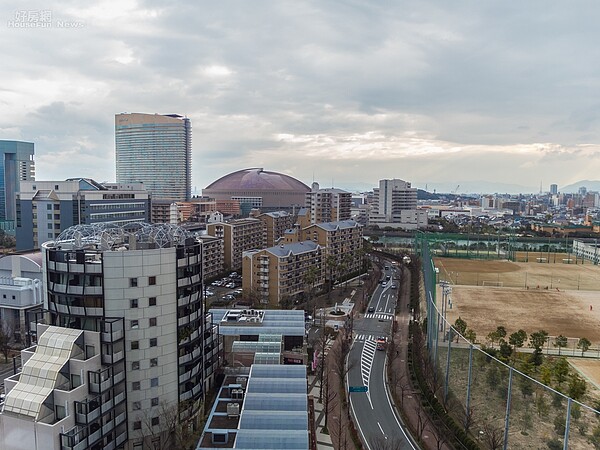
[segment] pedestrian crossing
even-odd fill
[[[357,333],[354,338],[355,341],[370,342],[376,342],[377,338],[380,335],[363,334]]]
[[[365,314],[364,318],[369,319],[384,319],[391,320],[393,316],[393,314],[389,313],[368,313],[366,314]]]

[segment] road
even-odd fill
[[[376,338],[384,335],[389,340],[396,303],[398,289],[392,287],[399,284],[394,278],[399,276],[399,269],[385,262],[384,277],[390,276],[390,280],[384,285],[379,284],[372,296],[368,311],[372,308],[374,312],[367,312],[363,319],[354,319],[354,341],[348,356],[349,367],[347,383],[351,387],[368,386],[368,393],[356,392],[350,393],[350,405],[359,431],[368,449],[393,448],[412,450],[418,448],[407,435],[402,424],[396,415],[386,387],[386,373],[385,369],[386,351],[377,351]]]

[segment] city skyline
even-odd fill
[[[208,7],[170,2],[101,2],[83,6],[76,2],[46,3],[33,1],[26,8],[0,6],[0,37],[7,70],[2,75],[0,139],[34,142],[36,148],[36,179],[47,180],[87,177],[103,181],[115,181],[114,115],[125,111],[185,115],[194,125],[191,187],[197,192],[225,174],[256,166],[290,175],[308,184],[313,180],[343,188],[357,182],[375,186],[380,178],[399,178],[411,181],[413,187],[493,183],[535,193],[555,182],[560,187],[585,179],[596,180],[600,162],[600,136],[598,130],[598,103],[593,93],[598,83],[595,13],[600,7],[591,1],[575,9],[564,3],[536,1],[527,6],[496,1],[482,4],[427,2],[365,6],[354,2],[283,4],[268,1],[258,5],[228,2]]]

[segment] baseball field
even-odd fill
[[[586,337],[596,344],[600,344],[600,267],[590,264],[579,265],[538,263],[534,262],[524,263],[505,261],[464,260],[452,258],[436,258],[434,262],[439,271],[439,281],[447,280],[452,287],[451,297],[452,309],[448,309],[448,318],[452,323],[460,315],[479,336],[485,336],[499,325],[503,325],[511,332],[521,328],[529,333],[542,329],[555,336],[560,334],[574,338]],[[437,299],[443,298],[440,292]]]

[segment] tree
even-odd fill
[[[10,353],[12,347],[14,335],[13,328],[7,321],[3,320],[0,323],[0,352],[4,355],[5,363],[8,363],[8,357]]]
[[[316,306],[312,304],[312,302],[314,295],[315,284],[318,279],[319,273],[319,269],[315,266],[310,266],[306,271],[304,275],[303,280],[308,289],[307,308],[312,311],[313,317],[314,317]]]
[[[529,347],[534,349],[531,358],[532,363],[537,366],[541,365],[543,361],[542,356],[542,349],[546,342],[548,337],[548,333],[544,330],[540,330],[531,334],[529,342]]]
[[[503,430],[495,426],[489,422],[484,422],[483,426],[483,430],[482,439],[487,446],[491,450],[497,450],[501,448],[504,440],[504,434]]]
[[[524,344],[527,339],[527,333],[523,330],[521,329],[516,332],[512,333],[509,337],[509,342],[516,350],[519,348],[523,347]]]
[[[568,341],[567,337],[561,334],[555,337],[555,341],[553,345],[558,348],[559,355],[561,355],[561,349],[567,346],[568,342]]]
[[[500,339],[499,344],[499,358],[504,361],[507,362],[511,357],[513,353],[513,349],[512,346],[503,339]]]
[[[454,326],[455,330],[459,332],[463,337],[467,329],[467,323],[459,316],[456,320],[454,324]]]
[[[559,386],[567,379],[569,372],[569,364],[565,357],[560,357],[555,363],[553,367],[553,374]]]
[[[568,395],[575,400],[580,400],[585,394],[587,389],[587,385],[585,380],[577,374],[573,374],[569,381],[568,391]]]
[[[328,294],[330,295],[331,291],[333,288],[335,276],[334,270],[337,264],[336,258],[332,255],[328,255],[325,259],[325,266],[327,270],[328,278],[327,277],[328,287]]]
[[[471,330],[470,328],[465,331],[464,336],[468,341],[474,344],[475,344],[476,340],[476,333],[472,328]]]
[[[583,337],[584,338],[580,338],[577,345],[577,348],[581,350],[582,353],[581,353],[583,357],[584,352],[585,352],[590,348],[591,344],[591,343],[587,338]]]
[[[506,329],[502,326],[498,326],[496,330],[491,332],[487,335],[487,338],[490,342],[492,346],[493,347],[497,341],[498,342],[506,336]]]

